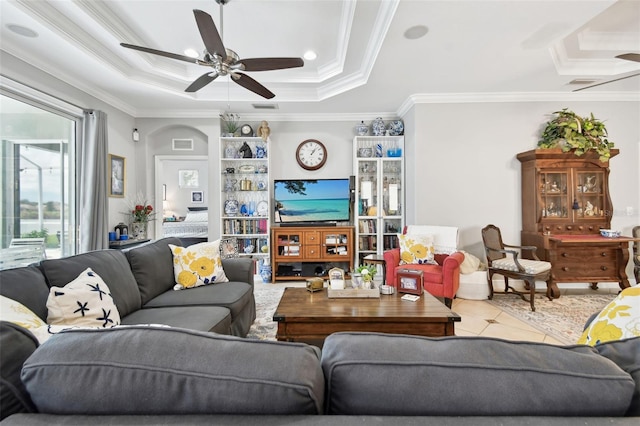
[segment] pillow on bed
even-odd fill
[[[208,211],[201,211],[197,212],[188,212],[184,220],[186,222],[208,222]]]
[[[212,242],[204,242],[186,247],[182,247],[168,244],[173,254],[174,272],[174,276],[176,284],[173,290],[179,290],[217,283],[229,281],[224,272],[219,247],[220,240]]]
[[[208,207],[189,207],[187,208],[189,212],[193,212],[206,211],[208,210]]]

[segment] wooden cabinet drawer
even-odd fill
[[[307,245],[319,245],[320,243],[320,233],[317,231],[305,231],[304,234],[304,244]]]
[[[559,248],[553,257],[552,262],[554,275],[560,280],[565,278],[596,277],[609,277],[614,274],[617,268],[617,262],[616,251],[608,248],[594,248],[587,250],[572,250],[564,248]]]
[[[304,256],[305,260],[315,260],[320,258],[321,254],[320,245],[306,245],[302,248],[304,248]]]

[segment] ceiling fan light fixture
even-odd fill
[[[312,50],[309,50],[305,52],[303,56],[306,60],[312,61],[316,59],[317,59],[317,54],[316,52]]]
[[[404,33],[404,37],[410,40],[415,40],[421,38],[427,34],[428,32],[428,28],[424,25],[416,25],[407,29]]]

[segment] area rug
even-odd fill
[[[256,283],[254,289],[254,294],[256,302],[256,319],[250,329],[247,338],[263,340],[276,340],[277,323],[273,321],[273,315],[284,292],[284,288],[279,286],[273,286],[269,284]]]
[[[566,344],[575,344],[582,334],[586,321],[595,313],[599,312],[617,296],[613,294],[598,294],[596,295],[563,295],[559,298],[552,301],[541,295],[537,295],[535,301],[536,312],[531,312],[529,303],[514,295],[495,295],[493,299],[488,302],[528,325]]]

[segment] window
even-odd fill
[[[20,243],[15,239],[27,239],[30,243],[44,239],[44,257],[53,259],[77,253],[75,150],[82,118],[80,110],[76,108],[75,115],[51,105],[47,96],[31,90],[29,94],[15,91],[3,84],[0,88],[0,134],[2,141],[0,167],[0,203],[1,207],[0,228],[0,250]],[[15,264],[4,267],[20,266]]]

